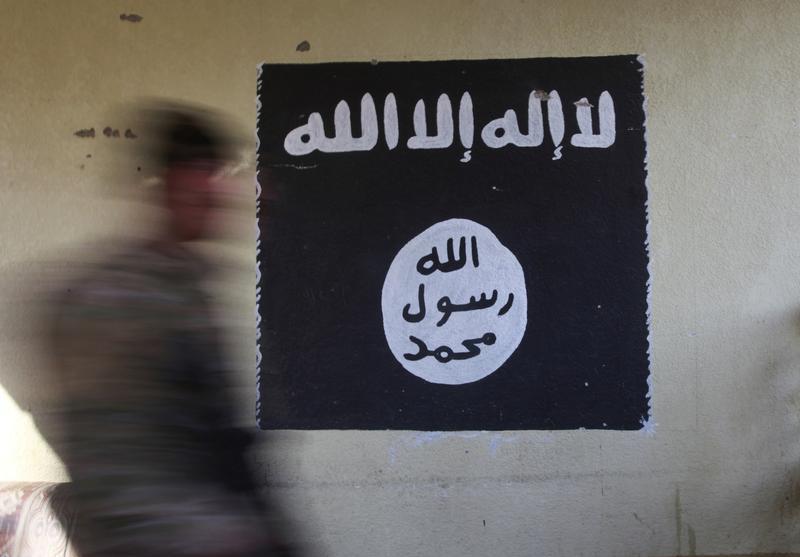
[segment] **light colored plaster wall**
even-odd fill
[[[800,250],[800,106],[797,89],[800,72],[800,2],[723,2],[323,1],[1,1],[0,10],[0,375],[0,479],[64,480],[60,463],[37,434],[25,410],[42,403],[44,388],[34,377],[41,358],[23,324],[29,321],[31,286],[49,285],[47,275],[30,278],[81,242],[124,231],[141,207],[111,181],[138,179],[133,163],[114,174],[110,163],[124,139],[81,139],[72,134],[80,128],[122,127],[114,107],[144,95],[170,96],[211,105],[234,115],[245,129],[254,129],[256,64],[261,61],[298,62],[645,54],[651,221],[653,432],[592,431],[428,434],[409,432],[287,432],[274,435],[274,449],[261,459],[316,546],[336,556],[497,556],[661,555],[800,551],[800,376],[797,372],[800,341]],[[222,249],[232,277],[222,289],[241,375],[243,414],[250,417],[254,401],[252,166],[244,175],[242,205]],[[119,20],[121,12],[142,15],[139,24]],[[294,50],[303,39],[312,45],[308,53]]]

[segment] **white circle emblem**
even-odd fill
[[[527,295],[523,270],[517,259],[488,228],[470,220],[451,219],[434,225],[412,239],[399,251],[389,268],[382,290],[382,309],[385,337],[395,358],[405,369],[420,378],[433,383],[456,385],[477,381],[493,373],[507,360],[520,344],[527,325]]]

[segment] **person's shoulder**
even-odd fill
[[[132,244],[119,248],[91,264],[75,279],[70,282],[62,293],[62,305],[67,308],[101,309],[140,308],[167,301],[170,296],[169,289],[165,285],[163,268],[164,264],[160,257],[145,245]]]

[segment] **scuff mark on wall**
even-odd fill
[[[95,138],[96,136],[95,127],[87,128],[79,129],[72,134],[81,138]],[[110,138],[118,138],[122,136],[119,129],[117,129],[107,126],[102,131],[103,135]],[[127,128],[124,133],[124,137],[128,139],[136,139],[139,137],[129,128]],[[87,159],[91,157],[91,155],[87,155]]]
[[[690,556],[696,556],[696,536],[695,529],[688,525],[687,526],[688,535],[689,553]]]
[[[675,514],[676,526],[677,548],[677,554],[680,555],[682,554],[682,513],[680,493],[680,488],[676,485],[675,494]]]
[[[640,518],[636,512],[633,512],[633,515],[637,522],[648,529],[651,533],[652,535],[656,535],[656,532],[654,528],[649,524]]]
[[[507,437],[502,434],[493,434],[489,442],[489,450],[491,457],[496,457],[498,448],[501,444],[508,443],[512,443],[517,440],[517,435]]]
[[[141,15],[135,14],[126,14],[122,13],[119,17],[121,21],[125,21],[133,23],[137,23],[142,21],[143,17]]]
[[[499,448],[502,444],[513,443],[518,440],[518,436],[501,433],[478,432],[426,432],[400,436],[388,449],[389,462],[394,465],[397,459],[398,451],[402,446],[409,448],[418,448],[436,443],[446,439],[454,438],[463,439],[478,439],[480,443],[486,441],[486,448],[489,455],[495,457]],[[470,450],[465,450],[465,454],[469,454]]]

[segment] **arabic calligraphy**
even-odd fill
[[[442,316],[436,324],[439,328],[446,323],[454,312],[470,311],[490,308],[497,302],[498,294],[496,288],[488,299],[485,293],[481,293],[479,299],[472,295],[467,303],[456,303],[452,302],[449,296],[442,296],[437,302],[436,307],[442,315]],[[413,323],[417,323],[423,320],[426,315],[426,310],[424,292],[424,284],[420,282],[418,293],[418,310],[415,312],[411,312],[411,303],[407,304],[403,309],[403,318],[408,322]],[[513,304],[514,294],[509,292],[507,300],[503,307],[498,312],[499,317],[506,314]]]
[[[434,225],[413,239],[403,247],[393,261],[384,284],[382,302],[386,337],[394,356],[403,367],[419,377],[435,383],[460,384],[475,381],[495,371],[516,350],[524,333],[527,319],[527,301],[524,274],[515,256],[485,227],[466,219],[452,219]]]
[[[453,238],[448,238],[446,246],[446,260],[440,261],[436,246],[432,247],[431,253],[420,258],[416,266],[417,272],[423,275],[428,275],[437,271],[445,273],[455,271],[464,267],[467,263],[466,254],[466,239],[463,235],[459,241],[459,254],[457,258],[454,253],[454,245]],[[471,246],[471,254],[474,267],[479,267],[479,258],[476,239],[473,235],[470,240]]]
[[[309,115],[307,123],[292,130],[285,138],[284,147],[287,153],[294,155],[304,155],[317,150],[324,152],[368,151],[376,146],[378,138],[378,128],[375,104],[371,95],[367,93],[361,98],[361,125],[362,133],[361,137],[354,137],[352,132],[351,119],[351,112],[348,103],[343,100],[338,103],[334,112],[334,137],[328,137],[325,132],[322,116],[318,111]]]
[[[418,352],[414,354],[409,353],[404,355],[405,358],[412,361],[420,360],[426,357],[431,356],[441,363],[447,363],[453,360],[463,360],[480,355],[481,351],[477,344],[493,345],[496,341],[496,337],[493,333],[489,332],[476,339],[469,339],[462,341],[462,345],[468,350],[465,352],[455,352],[449,347],[444,345],[432,350],[427,349],[425,342],[411,335],[410,339],[418,348]]]
[[[491,298],[487,298],[485,293],[481,293],[480,298],[476,300],[475,296],[471,296],[468,303],[453,303],[448,296],[443,296],[437,303],[437,308],[442,314],[442,318],[437,322],[437,326],[442,326],[448,321],[453,312],[458,312],[479,310],[490,308],[496,303],[498,294],[497,290],[493,290]],[[509,293],[509,302],[513,302],[513,293]],[[511,307],[507,302],[508,308]]]
[[[378,115],[375,101],[370,93],[365,93],[360,100],[360,114],[361,136],[352,134],[351,111],[348,101],[340,100],[333,111],[333,135],[328,135],[320,112],[312,112],[305,123],[288,132],[284,140],[284,149],[289,155],[302,156],[314,152],[333,153],[369,151],[376,147],[379,136]],[[501,117],[490,120],[480,128],[480,139],[489,149],[500,149],[510,145],[523,148],[541,147],[545,139],[545,123],[543,105],[547,108],[547,128],[554,152],[553,160],[561,160],[565,133],[565,109],[558,91],[533,90],[528,96],[527,113],[523,118],[525,133],[521,131],[520,122],[516,111],[508,108]],[[427,109],[425,99],[418,99],[414,106],[412,117],[413,134],[404,142],[409,149],[445,149],[454,145],[456,121],[458,122],[458,140],[464,150],[461,162],[471,161],[476,131],[472,95],[465,91],[458,102],[457,118],[455,118],[453,104],[448,94],[440,94],[436,101],[434,130],[428,128]],[[575,108],[574,121],[578,131],[570,136],[569,145],[580,148],[607,148],[614,144],[616,137],[616,123],[613,99],[609,91],[602,91],[598,97],[597,115],[598,129],[596,133],[591,119],[594,107],[585,96],[572,103]],[[383,135],[388,150],[395,150],[400,143],[399,118],[396,95],[388,92],[383,101]]]

